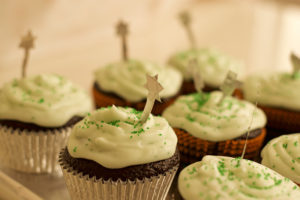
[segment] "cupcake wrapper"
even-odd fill
[[[246,139],[230,140],[219,142],[212,142],[200,139],[195,137],[191,135],[185,131],[180,129],[174,128],[176,134],[178,138],[178,145],[181,156],[181,161],[184,163],[192,163],[201,160],[202,157],[206,155],[219,155],[236,157],[237,156],[241,156],[242,154]],[[248,139],[247,143],[247,147],[245,155],[245,158],[255,160],[258,156],[266,134],[266,129],[262,129],[262,133],[256,137],[251,139]]]
[[[14,170],[30,173],[46,173],[58,175],[61,175],[61,171],[58,162],[58,158],[61,148],[65,146],[67,141],[67,137],[69,136],[71,129],[70,127],[62,129],[58,129],[50,131],[31,131],[15,129],[0,125],[0,161],[2,165],[9,168],[16,169]]]
[[[295,112],[287,110],[277,108],[273,108],[261,106],[258,106],[266,113],[268,121],[267,124],[267,128],[273,129],[275,130],[282,131],[282,135],[283,134],[298,132],[300,129],[300,112]]]
[[[145,178],[142,180],[137,179],[133,181],[129,180],[127,181],[123,181],[119,179],[116,181],[110,180],[96,179],[96,177],[89,177],[89,175],[84,175],[80,172],[78,172],[71,167],[60,159],[60,163],[63,173],[68,190],[72,200],[93,200],[97,199],[106,200],[151,200],[162,200],[166,198],[168,192],[178,168],[179,167],[175,167],[167,171],[165,175],[160,175],[149,178]]]
[[[132,107],[138,110],[143,110],[145,106],[146,102],[142,101],[143,102],[132,103],[128,101],[117,98],[101,92],[94,87],[93,87],[92,91],[95,102],[97,108],[105,107],[115,105],[115,106],[119,106],[126,107],[124,106]],[[175,97],[163,100],[163,103],[155,102],[152,112],[154,115],[158,115],[162,114],[163,110],[174,102],[176,98],[176,95]]]

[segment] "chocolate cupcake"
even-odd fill
[[[300,199],[300,188],[289,179],[282,176],[276,172],[264,166],[249,160],[237,158],[218,156],[205,156],[201,161],[190,165],[180,172],[178,182],[178,187],[181,197],[186,200],[218,199],[243,200],[258,199],[262,200],[271,199],[281,200],[294,199]]]
[[[192,76],[188,68],[190,60],[195,59],[198,63],[197,67],[203,78],[206,86],[203,90],[209,92],[218,89],[223,82],[226,76],[228,71],[230,70],[234,71],[240,75],[243,70],[244,66],[240,61],[236,61],[229,57],[216,50],[207,48],[201,49],[190,49],[185,51],[179,52],[170,57],[168,64],[169,64],[180,71],[184,78],[184,81],[182,87],[182,94],[187,94],[192,93],[196,91],[194,87]]]
[[[268,132],[267,139],[270,140],[283,134],[294,133],[300,131],[300,96],[298,90],[300,86],[300,73],[293,74],[289,73],[284,73],[276,72],[278,73],[263,75],[252,75],[247,78],[244,84],[243,89],[244,99],[254,102],[257,101],[260,108],[266,113],[268,120],[267,126]],[[254,91],[261,90],[259,95]]]
[[[296,184],[300,185],[300,133],[294,133],[296,134],[283,135],[272,140],[264,147],[261,153],[262,160],[262,164],[288,178],[295,182]]]
[[[165,198],[179,165],[179,154],[176,149],[177,141],[176,135],[165,119],[161,117],[157,117],[150,115],[147,121],[143,124],[140,123],[142,112],[138,111],[133,108],[125,108],[112,106],[94,111],[94,112],[75,125],[69,138],[67,149],[63,149],[60,155],[60,163],[68,189],[72,199],[146,199],[155,199],[159,200]]]
[[[61,76],[57,75],[43,74],[20,79],[14,79],[12,82],[6,83],[0,91],[0,156],[1,164],[7,167],[20,171],[32,173],[55,173],[60,171],[59,166],[57,161],[60,149],[66,145],[66,140],[73,125],[84,117],[86,113],[92,109],[92,102],[90,97],[79,87]]]
[[[154,75],[158,74],[160,83],[165,88],[161,93],[162,103],[155,103],[152,113],[155,114],[161,114],[163,110],[173,102],[179,93],[182,82],[182,75],[176,70],[166,66],[162,66],[147,62],[130,59],[130,60],[113,63],[100,68],[95,72],[95,82],[93,88],[93,94],[97,108],[115,105],[118,106],[127,106],[132,107],[138,110],[142,110],[146,104],[147,91],[144,86],[146,82],[145,74]]]
[[[163,115],[174,129],[178,137],[178,144],[183,164],[188,164],[199,160],[206,155],[215,155],[238,156],[242,154],[246,140],[246,136],[253,113],[253,120],[251,124],[247,150],[245,156],[246,158],[255,159],[258,155],[266,133],[264,127],[266,123],[266,118],[264,113],[259,109],[255,109],[254,105],[249,102],[237,99],[230,96],[225,98],[220,102],[223,94],[219,91],[215,91],[210,93],[201,92],[179,97],[174,103],[164,111]]]

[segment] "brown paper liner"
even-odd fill
[[[111,179],[107,180],[101,179],[96,179],[96,177],[89,177],[89,175],[83,175],[82,173],[75,170],[61,158],[59,160],[67,187],[72,200],[93,200],[97,199],[110,200],[118,200],[122,199],[131,200],[161,200],[165,199],[167,195],[177,170],[178,166],[171,169],[162,175],[154,176],[150,178],[145,178],[142,180],[137,179],[133,181],[129,180],[125,181],[120,180],[114,181]]]
[[[278,108],[274,108],[263,106],[259,106],[266,114],[268,119],[267,126],[268,128],[280,131],[282,131],[282,134],[290,133],[299,132],[300,128],[300,112],[287,110]]]
[[[192,81],[184,81],[181,88],[181,94],[185,95],[186,94],[195,93],[196,91],[194,84],[194,82]],[[240,89],[236,89],[233,94],[234,97],[241,99],[243,99],[242,91]],[[219,90],[219,88],[212,87],[208,86],[205,86],[203,90],[205,92],[210,92],[215,90]]]
[[[195,137],[191,135],[187,132],[181,129],[173,128],[178,138],[178,145],[181,157],[180,157],[182,162],[187,164],[195,162],[201,160],[203,156],[208,155],[219,155],[235,157],[243,155],[242,154],[246,139],[236,139],[218,142],[212,142],[200,139]],[[261,133],[256,138],[248,139],[247,143],[247,147],[245,155],[245,158],[255,160],[258,156],[263,143],[264,139],[266,135],[266,129],[264,128]]]
[[[58,160],[59,153],[62,147],[66,145],[68,137],[71,131],[70,127],[66,128],[44,131],[31,131],[15,129],[0,125],[0,161],[3,166],[19,171],[29,173],[45,173],[57,175],[61,175],[61,171],[59,167]]]
[[[92,91],[95,103],[97,108],[105,107],[115,105],[115,106],[119,106],[126,107],[124,106],[132,107],[138,110],[143,110],[145,106],[146,102],[146,101],[139,102],[135,103],[130,102],[124,99],[118,98],[108,94],[101,92],[95,88],[95,85],[92,89]],[[167,99],[162,99],[162,103],[156,101],[152,110],[152,114],[157,115],[161,115],[164,109],[170,105],[174,102],[177,96]]]

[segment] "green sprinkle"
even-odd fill
[[[162,136],[162,133],[157,134],[160,136]]]
[[[296,169],[294,167],[290,167],[292,168],[290,169],[294,171]]]
[[[282,180],[276,180],[275,183],[276,186],[281,184]]]
[[[190,116],[190,114],[187,114],[186,117],[186,119],[190,121],[190,122],[194,122],[196,119]]]
[[[77,151],[77,147],[78,146],[74,147],[73,152],[76,152]]]
[[[134,136],[130,136],[130,139],[134,138],[132,137]]]
[[[297,189],[297,186],[295,186],[294,185],[293,190]]]
[[[43,103],[44,101],[44,99],[42,98],[40,99],[39,99],[38,103]]]
[[[121,121],[120,120],[117,120],[113,121],[106,123],[116,127],[119,127],[119,124],[117,124]]]
[[[287,149],[288,144],[283,144],[283,146],[282,144],[283,148]]]
[[[294,146],[297,146],[298,145],[298,141],[295,141],[294,144]]]
[[[131,125],[134,125],[134,123],[127,121],[124,122]]]

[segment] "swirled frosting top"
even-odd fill
[[[175,128],[180,128],[186,131],[195,137],[210,141],[223,141],[233,139],[242,135],[247,132],[253,113],[253,120],[251,124],[250,130],[253,130],[264,127],[266,123],[266,117],[262,110],[256,107],[252,103],[234,98],[235,97],[226,97],[219,105],[219,102],[222,97],[222,93],[219,91],[215,91],[210,93],[196,93],[184,96],[180,96],[176,101],[163,112],[163,116],[167,119],[171,126]]]
[[[69,138],[68,145],[68,151],[72,157],[81,158],[92,160],[107,168],[121,168],[134,165],[144,164],[161,160],[167,159],[174,155],[177,143],[177,136],[164,118],[150,115],[147,121],[142,125],[139,121],[143,112],[130,108],[125,108],[113,106],[97,110],[87,116],[80,122],[75,125]]]
[[[300,73],[293,74],[283,72],[285,73],[278,73],[263,75],[254,75],[250,76],[245,80],[243,88],[244,95],[245,99],[253,102],[257,100],[259,104],[274,107],[283,108],[291,110],[300,111],[300,95],[299,91],[300,85]],[[257,95],[257,90],[261,91],[259,95]]]
[[[205,48],[203,49],[195,49],[197,50],[192,49],[185,51],[179,52],[174,55],[169,59],[168,63],[177,69],[181,72],[185,80],[192,80],[192,74],[189,72],[188,67],[189,61],[192,59],[196,59],[198,63],[198,68],[204,80],[205,84],[212,87],[219,87],[223,82],[229,70],[231,70],[242,75],[244,67],[242,63],[231,58],[227,56],[216,50],[212,49]]]
[[[158,80],[163,87],[163,91],[161,91],[160,96],[163,98],[168,98],[176,95],[179,91],[181,87],[182,82],[182,78],[181,73],[171,67],[157,65],[150,62],[144,62],[138,60],[134,60],[130,59],[132,60],[116,62],[100,68],[95,72],[95,76],[96,82],[102,90],[108,92],[112,92],[129,101],[134,102],[138,102],[146,99],[148,92],[144,86],[146,82],[146,73],[152,76],[158,74]]]
[[[20,79],[15,79],[12,81],[5,84],[0,90],[0,119],[13,120],[30,123],[46,127],[58,127],[63,125],[75,116],[83,116],[92,109],[92,101],[87,92],[70,81],[59,75],[49,74],[42,74]]]
[[[300,188],[289,179],[282,176],[276,172],[262,165],[252,161],[239,158],[235,158],[218,156],[205,156],[201,161],[190,165],[181,171],[178,181],[178,188],[181,195],[185,200],[201,200],[205,199],[212,200],[251,200],[255,199],[260,200],[277,200],[300,199]]]
[[[283,135],[272,140],[264,147],[261,153],[262,160],[262,164],[268,167],[299,184],[300,184],[300,132],[295,134]]]

